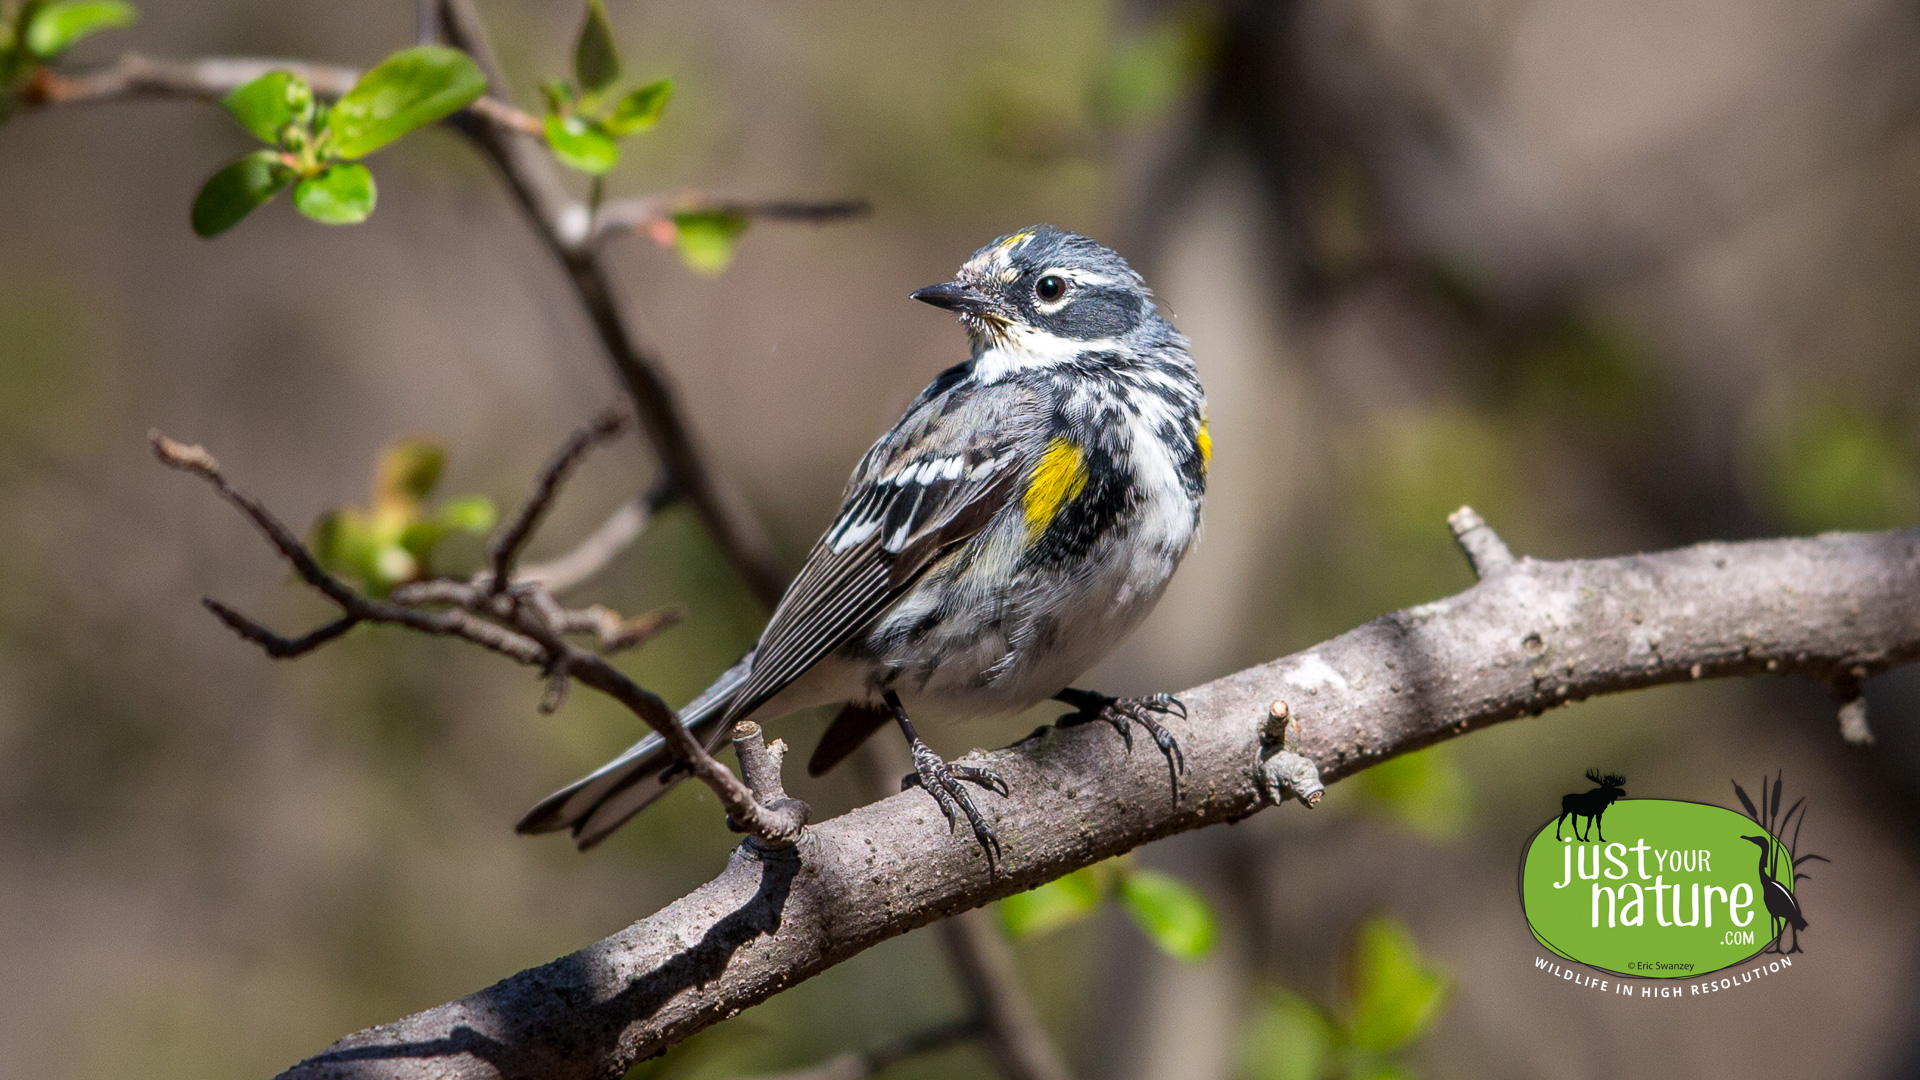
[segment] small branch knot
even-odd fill
[[[1270,801],[1277,805],[1290,795],[1310,809],[1316,807],[1324,793],[1324,786],[1317,767],[1311,759],[1292,751],[1280,750],[1263,761],[1261,773]]]
[[[1463,506],[1448,516],[1447,521],[1456,542],[1468,560],[1477,577],[1483,580],[1513,567],[1515,558],[1506,544],[1471,506]]]
[[[1856,666],[1833,682],[1835,693],[1841,704],[1838,711],[1840,730],[1843,740],[1853,746],[1870,746],[1876,741],[1868,723],[1868,709],[1863,690],[1868,671],[1864,666]]]
[[[1268,801],[1276,806],[1291,794],[1309,808],[1314,808],[1324,792],[1324,786],[1315,763],[1306,756],[1286,748],[1289,731],[1293,726],[1293,716],[1289,705],[1284,699],[1275,699],[1270,704],[1262,723],[1260,735],[1262,748],[1259,775]]]
[[[732,744],[739,764],[741,776],[761,811],[760,820],[750,828],[729,815],[729,827],[753,833],[749,841],[764,849],[791,848],[810,817],[810,807],[803,801],[789,797],[784,790],[781,772],[787,747],[783,740],[776,740],[770,745],[765,742],[761,727],[753,721],[742,721],[734,726]]]
[[[1285,738],[1291,719],[1290,705],[1282,699],[1276,699],[1270,704],[1267,716],[1263,724],[1261,737],[1264,746],[1280,746],[1284,744]]]

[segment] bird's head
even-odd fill
[[[956,312],[977,351],[996,348],[1040,358],[1072,355],[1125,336],[1158,318],[1151,295],[1140,278],[1117,253],[1088,238],[1047,225],[1036,225],[1002,237],[980,249],[965,263],[954,281],[917,290],[911,298]]]

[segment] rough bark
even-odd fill
[[[1005,850],[995,876],[969,834],[950,834],[930,797],[916,789],[808,828],[793,852],[736,851],[716,880],[603,941],[460,1000],[349,1036],[283,1075],[303,1080],[355,1077],[615,1077],[632,1063],[887,939],[1176,832],[1245,818],[1275,800],[1263,758],[1281,757],[1263,738],[1275,699],[1289,703],[1285,753],[1301,755],[1331,782],[1393,755],[1589,696],[1687,680],[1768,673],[1798,674],[1842,685],[1920,656],[1920,530],[1699,546],[1625,558],[1492,564],[1479,584],[1453,597],[1390,614],[1321,644],[1185,692],[1191,719],[1174,725],[1187,759],[1186,798],[1173,805],[1163,763],[1149,745],[1130,757],[1105,725],[1048,729],[986,757],[1013,788],[1011,798],[984,800]]]

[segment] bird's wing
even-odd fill
[[[1046,410],[1036,392],[1009,384],[948,386],[937,382],[869,452],[856,470],[840,513],[815,547],[774,613],[757,646],[751,676],[734,700],[728,718],[743,716],[778,693],[897,600],[941,553],[977,535],[1017,494],[1036,454]]]

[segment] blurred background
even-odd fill
[[[608,180],[615,196],[694,187],[754,197],[870,197],[877,212],[850,225],[755,227],[724,275],[701,277],[640,236],[615,245],[620,298],[668,365],[697,431],[797,566],[861,451],[965,344],[949,317],[906,300],[995,235],[1039,220],[1094,234],[1133,260],[1193,344],[1210,394],[1216,454],[1204,537],[1149,626],[1087,682],[1113,692],[1184,688],[1471,584],[1443,516],[1470,502],[1524,554],[1600,556],[1704,540],[1915,524],[1920,509],[1920,8],[1885,0],[1297,0],[1293,2],[896,5],[820,0],[607,1],[631,74],[679,82],[666,117]],[[437,438],[450,456],[443,490],[515,505],[554,444],[620,394],[572,293],[488,167],[450,131],[426,131],[379,156],[380,209],[360,228],[314,226],[280,200],[213,243],[187,229],[193,191],[248,140],[218,109],[182,102],[21,113],[0,130],[0,1075],[259,1078],[353,1030],[458,996],[610,933],[714,875],[734,842],[706,791],[687,786],[592,853],[510,832],[525,807],[635,739],[639,722],[585,691],[547,718],[536,677],[467,646],[368,628],[299,663],[270,663],[198,607],[211,593],[289,632],[327,616],[227,506],[147,456],[148,427],[206,446],[292,523],[363,502],[381,448],[402,435]],[[1294,806],[1155,845],[1135,857],[1198,886],[1219,918],[1219,943],[1198,962],[1166,958],[1116,910],[1013,946],[1050,1028],[1082,1077],[1286,1080],[1288,1001],[1339,1009],[1344,944],[1369,912],[1394,918],[1450,983],[1444,1011],[1401,1064],[1421,1077],[1920,1076],[1920,678],[1895,673],[1869,686],[1878,746],[1844,746],[1826,689],[1780,679],[1681,687],[1610,697],[1471,736],[1336,786],[1313,814]],[[1804,845],[1834,860],[1801,888],[1811,925],[1790,975],[1701,1002],[1651,1004],[1549,986],[1514,896],[1520,846],[1591,766],[1627,774],[1629,794],[1719,802],[1777,767],[1811,806]],[[715,1078],[801,1066],[957,1015],[964,1006],[936,940],[923,931],[886,944],[715,1029],[670,1069]],[[634,612],[676,603],[686,621],[621,664],[674,703],[687,699],[752,640],[764,616],[684,512],[672,511],[577,597]],[[412,4],[148,2],[138,27],[88,40],[72,57],[286,55],[364,66],[413,41]],[[523,105],[569,62],[579,0],[481,4]],[[646,483],[654,466],[631,438],[587,465],[533,554],[560,552]],[[943,753],[1008,743],[1052,712],[930,733]],[[967,1045],[895,1067],[890,1076],[983,1076],[989,1060]],[[824,817],[858,801],[857,776],[793,785]],[[825,718],[803,714],[780,732],[805,751]],[[448,547],[448,569],[476,564],[476,542]]]

